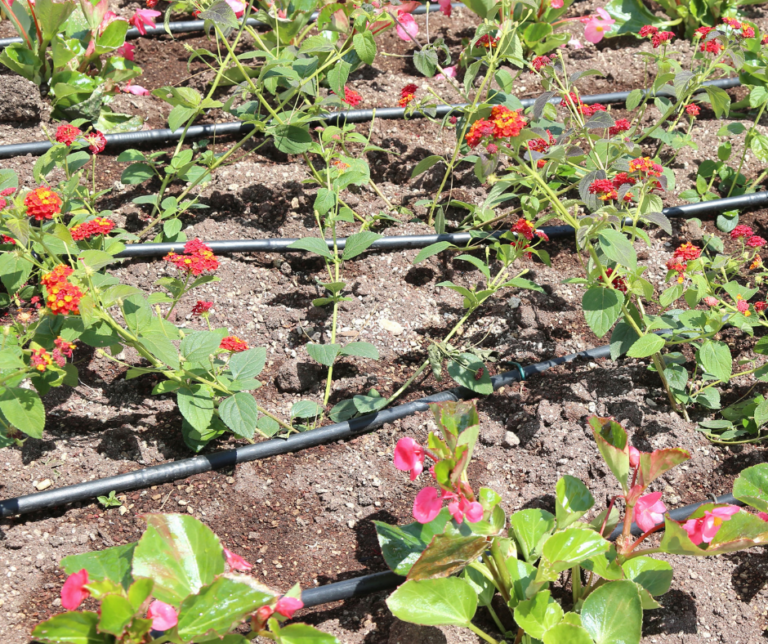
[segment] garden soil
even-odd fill
[[[308,588],[387,569],[377,544],[373,521],[409,523],[413,498],[427,480],[412,482],[392,466],[393,445],[404,435],[424,442],[434,422],[422,413],[357,438],[118,495],[123,506],[107,510],[94,501],[0,521],[0,638],[7,644],[27,642],[33,625],[60,611],[59,591],[65,576],[57,565],[61,557],[138,540],[148,512],[184,512],[199,518],[219,535],[224,545],[253,563],[255,576],[282,592],[295,583]],[[568,473],[587,482],[601,510],[618,488],[600,459],[585,420],[591,413],[618,418],[641,450],[679,446],[691,451],[692,460],[654,483],[670,508],[728,492],[738,471],[765,460],[763,447],[724,448],[710,444],[690,423],[671,412],[656,377],[642,360],[602,361],[563,365],[478,401],[482,433],[469,474],[471,485],[497,489],[507,512],[535,506],[553,511],[557,478]],[[48,416],[44,438],[0,451],[0,496],[7,498],[112,475],[191,456],[180,434],[181,417],[172,397],[150,395],[155,382],[150,376],[125,381],[125,368],[80,345],[75,353],[81,384],[52,391],[44,399]],[[331,403],[374,389],[386,396],[398,389],[422,362],[430,342],[441,339],[462,313],[461,297],[435,285],[447,279],[471,287],[481,276],[467,263],[436,256],[414,266],[415,251],[368,253],[343,266],[353,299],[340,308],[340,341],[368,341],[378,346],[380,361],[345,357],[335,369]],[[329,312],[312,306],[324,268],[320,261],[299,253],[221,257],[220,281],[205,286],[178,306],[174,322],[191,330],[202,327],[190,310],[197,299],[214,301],[213,323],[268,351],[268,360],[256,398],[262,405],[284,418],[297,399],[322,400],[324,376],[306,355],[306,341],[329,341]],[[768,618],[768,561],[761,549],[709,559],[668,558],[676,567],[674,581],[659,610],[646,612],[642,644],[719,642],[741,644],[763,642]],[[583,322],[580,287],[562,281],[582,274],[571,240],[547,244],[553,266],[523,261],[518,267],[547,292],[504,292],[469,321],[454,342],[496,350],[495,373],[509,368],[508,361],[528,364],[604,344]],[[251,143],[199,193],[208,208],[185,220],[186,235],[207,240],[317,236],[312,210],[315,189],[303,160]],[[430,233],[415,202],[433,195],[441,179],[440,165],[413,181],[409,172],[426,155],[451,153],[456,134],[426,120],[382,121],[357,127],[392,154],[368,154],[373,177],[391,204],[412,208],[419,217],[375,230],[390,235]],[[395,620],[385,607],[386,592],[302,611],[298,617],[336,635],[344,644],[476,643],[476,635],[453,628],[418,627]],[[627,90],[642,85],[645,43],[625,38],[562,52],[569,70],[601,69],[605,75],[582,78],[581,94]],[[420,78],[406,57],[413,49],[390,34],[381,38],[379,49],[399,56],[379,56],[374,67],[358,71],[350,83],[364,98],[363,107],[395,105],[404,84],[416,82],[423,97],[428,86],[451,102],[459,99],[442,80]],[[186,36],[179,39],[138,39],[136,59],[145,69],[142,85],[189,84],[204,88],[206,70],[196,62],[187,67],[187,49],[210,46],[204,37]],[[33,98],[28,86],[6,74],[0,79],[10,98],[0,113],[0,144],[39,140],[48,122],[47,102]],[[128,230],[141,231],[148,213],[130,201],[158,186],[122,186],[115,152],[98,157],[98,184],[115,190],[101,203]],[[698,150],[683,150],[674,162],[678,184],[665,196],[665,206],[682,203],[676,194],[693,186],[700,160],[716,158],[718,120],[706,106],[692,134]],[[651,248],[637,248],[653,283],[662,288],[666,261],[678,244],[715,230],[712,221],[699,225],[675,221],[672,235],[654,231]],[[147,290],[174,269],[160,259],[149,261],[126,260],[112,271],[124,282]],[[455,56],[473,29],[469,13],[456,10],[452,19],[430,15],[430,35],[444,37]],[[163,127],[169,108],[154,97],[120,96],[114,109],[145,115],[148,127]],[[452,198],[478,205],[485,195],[469,167],[454,175]],[[387,210],[382,198],[365,188],[347,192],[343,199],[364,218]],[[403,395],[403,403],[452,386],[429,375],[418,379]],[[738,358],[752,358],[752,341],[732,331],[721,334]],[[34,157],[3,161],[31,186]],[[762,235],[768,237],[768,212],[763,210],[741,216]],[[518,97],[536,96],[542,90],[532,74],[518,79]],[[725,402],[734,402],[755,383],[743,377],[724,391]],[[764,170],[750,152],[742,172],[751,180]],[[454,227],[467,213],[451,208],[447,224]],[[233,438],[209,446],[209,451],[238,446]],[[494,627],[481,608],[477,618],[491,633]],[[571,15],[587,13],[593,5],[581,2]],[[233,120],[226,115],[211,113],[208,122]],[[681,61],[690,57],[690,46],[681,46]],[[218,152],[232,142],[210,141]],[[756,8],[755,20],[766,25],[764,14]],[[734,100],[744,97],[744,90],[730,90]]]

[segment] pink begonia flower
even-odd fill
[[[551,0],[550,4],[551,8],[555,9],[559,9],[563,7],[565,5],[564,4],[563,0]]]
[[[225,548],[223,550],[227,565],[228,565],[231,570],[246,572],[252,568],[252,565],[235,553]]]
[[[134,61],[135,44],[130,43],[126,42],[116,50],[116,54],[123,57],[127,60]]]
[[[715,536],[723,522],[729,520],[731,516],[739,512],[739,507],[732,505],[716,508],[711,511],[706,511],[703,517],[686,521],[682,526],[688,534],[689,538],[697,546],[703,542],[710,543]]]
[[[404,41],[409,42],[419,34],[419,28],[413,16],[409,13],[399,11],[397,17],[398,22],[396,26],[396,31],[399,37]]]
[[[71,574],[67,579],[61,589],[61,606],[70,611],[76,610],[83,601],[90,596],[90,592],[83,587],[89,583],[88,574],[87,570],[83,569],[78,572]]]
[[[597,8],[597,15],[591,16],[585,27],[584,35],[586,39],[594,44],[600,42],[608,31],[610,31],[611,27],[615,22],[603,8]]]
[[[226,2],[234,12],[238,18],[243,16],[245,11],[246,5],[238,0],[226,0]]]
[[[760,512],[757,513],[757,514],[759,518],[763,520],[764,521],[768,522],[768,513]]]
[[[296,611],[304,607],[303,603],[300,599],[284,596],[279,599],[275,607],[275,611],[286,618],[291,619]]]
[[[452,13],[452,5],[451,0],[438,0],[439,7],[441,12],[445,14],[446,16],[450,17]],[[562,4],[562,0],[558,0],[561,2]]]
[[[396,468],[402,471],[410,471],[410,480],[413,481],[418,477],[423,470],[426,453],[422,446],[410,437],[404,437],[399,440],[396,446],[394,454],[394,464]]]
[[[475,523],[479,521],[483,518],[483,510],[481,504],[477,502],[469,502],[464,496],[460,496],[457,500],[453,500],[448,504],[448,508],[454,520],[460,524],[466,516],[467,521],[471,523]]]
[[[657,525],[663,522],[663,516],[667,509],[665,505],[661,500],[662,492],[655,492],[639,498],[636,503],[634,509],[634,519],[638,526],[645,532],[651,530]]]
[[[571,47],[575,49],[579,49],[583,48],[583,46],[579,39],[575,38],[571,38],[567,44]]]
[[[127,85],[121,91],[133,94],[139,96],[145,96],[150,95],[149,90],[137,85]]]
[[[413,509],[413,516],[418,522],[423,524],[428,523],[437,517],[441,510],[443,501],[437,489],[430,487],[421,490],[414,500]]]
[[[713,307],[717,306],[719,302],[718,299],[712,296],[708,296],[703,299],[704,303],[711,307]]]
[[[176,611],[173,606],[158,600],[156,600],[151,603],[147,612],[147,617],[152,620],[152,629],[159,631],[166,631],[175,627],[178,622],[178,617]]]
[[[453,66],[447,67],[443,69],[443,75],[449,78],[456,78],[457,74],[457,67],[458,66],[454,65]]]
[[[637,468],[639,464],[641,452],[631,445],[629,448],[629,463],[632,468]]]
[[[138,9],[130,19],[129,21],[139,32],[142,36],[146,34],[146,25],[153,28],[155,27],[154,18],[159,17],[162,12],[146,9]]]

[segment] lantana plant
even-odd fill
[[[745,470],[734,484],[734,496],[751,508],[706,502],[682,522],[671,520],[659,491],[651,492],[648,487],[673,468],[691,458],[685,450],[673,448],[644,453],[632,445],[625,430],[612,419],[593,417],[588,419],[598,451],[617,480],[617,490],[605,508],[595,507],[595,500],[586,485],[574,476],[563,476],[556,485],[554,513],[541,509],[525,509],[506,516],[500,495],[488,488],[473,490],[466,475],[480,430],[475,406],[463,402],[430,405],[439,431],[430,433],[426,446],[406,437],[398,440],[393,461],[398,470],[410,471],[411,480],[430,475],[436,487],[424,487],[414,498],[413,515],[417,522],[399,527],[376,521],[378,538],[388,566],[408,579],[386,601],[394,616],[420,625],[463,625],[491,644],[501,641],[552,644],[622,641],[628,644],[640,642],[643,611],[658,608],[673,579],[673,565],[652,555],[712,556],[765,544],[768,540],[766,506],[768,502],[768,464]],[[486,607],[502,637],[482,629],[473,620],[479,607]],[[516,627],[510,631],[496,611],[505,606]]]

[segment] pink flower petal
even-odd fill
[[[634,508],[634,519],[638,526],[645,532],[651,530],[663,521],[663,515],[666,510],[665,504],[661,501],[662,492],[656,492],[643,496],[638,499]]]
[[[631,445],[629,448],[629,463],[632,468],[637,468],[639,464],[640,460],[640,451]]]
[[[150,91],[140,86],[134,85],[130,85],[123,87],[122,91],[136,95],[141,96],[146,96],[150,95]]]
[[[447,67],[443,69],[443,75],[450,78],[456,78],[457,74],[457,66],[455,65],[453,66]]]
[[[238,18],[243,16],[245,11],[246,5],[238,0],[225,0],[230,7]]]
[[[468,522],[475,523],[483,519],[483,510],[482,505],[478,502],[471,502],[465,512],[465,516]]]
[[[303,603],[300,599],[284,596],[279,599],[274,611],[287,618],[291,619],[296,611],[304,607]]]
[[[227,564],[231,570],[246,572],[252,568],[252,565],[235,553],[225,548],[223,548],[224,554]]]
[[[428,523],[437,517],[442,507],[442,500],[438,492],[435,488],[429,487],[421,490],[414,500],[413,509],[413,515],[416,520],[422,524]]]
[[[64,608],[71,611],[76,610],[83,601],[90,596],[90,592],[83,587],[89,582],[87,570],[83,569],[78,572],[71,574],[67,579],[61,589],[61,603]]]
[[[449,17],[451,16],[452,10],[451,0],[438,0],[439,7],[442,13]],[[559,0],[562,6],[562,0]]]
[[[551,0],[550,4],[551,8],[555,9],[559,9],[563,7],[565,5],[564,4],[563,0]]]
[[[412,42],[412,38],[415,38],[419,32],[419,27],[412,15],[408,13],[398,12],[398,23],[396,26],[396,31],[398,35],[403,41]]]
[[[147,613],[147,617],[152,620],[152,629],[159,631],[166,631],[175,627],[178,622],[178,617],[176,611],[173,606],[158,600],[154,600],[150,605]]]

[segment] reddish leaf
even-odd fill
[[[408,573],[408,580],[421,580],[447,577],[460,571],[469,563],[481,555],[489,545],[489,541],[486,537],[478,536],[459,537],[455,534],[440,534],[435,536]]]
[[[654,480],[662,475],[669,470],[691,458],[690,453],[681,448],[664,449],[656,450],[651,453],[642,453],[640,459],[640,463],[638,475],[638,481],[639,485],[646,487]]]
[[[628,490],[627,481],[629,470],[629,445],[626,433],[622,426],[610,418],[602,418],[594,416],[589,418],[589,422],[592,429],[597,446],[606,463],[620,483],[625,494]]]

